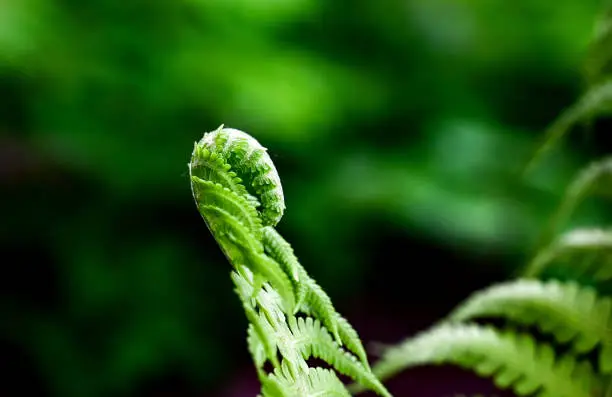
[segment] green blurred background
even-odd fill
[[[291,242],[304,265],[332,297],[338,309],[353,322],[365,341],[392,342],[432,323],[472,290],[509,276],[525,260],[572,174],[604,146],[597,134],[578,136],[556,151],[526,180],[516,175],[546,127],[584,89],[581,68],[601,4],[600,0],[515,1],[465,0],[156,0],[1,0],[0,5],[0,175],[4,208],[0,239],[5,274],[1,277],[2,355],[6,365],[0,385],[1,396],[254,396],[258,389],[245,342],[246,321],[229,279],[229,267],[192,203],[186,166],[195,140],[222,124],[247,131],[268,148],[283,180],[288,211],[277,229]],[[602,213],[595,204],[581,212],[577,222],[596,222]]]

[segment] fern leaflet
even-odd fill
[[[573,282],[550,281],[545,283],[535,280],[517,280],[503,283],[475,293],[449,315],[448,320],[454,322],[462,322],[478,318],[500,317],[508,319],[515,323],[525,325],[536,325],[542,332],[551,334],[561,343],[571,342],[576,352],[583,353],[594,349],[597,344],[602,343],[603,347],[600,356],[600,370],[606,372],[611,371],[612,345],[610,329],[612,302],[609,297],[598,299],[596,291],[588,287],[582,287]]]
[[[503,389],[510,388],[517,394],[522,396],[534,394],[539,397],[590,397],[592,388],[597,384],[590,365],[585,362],[577,362],[572,356],[566,356],[556,361],[552,347],[544,344],[537,345],[531,336],[510,331],[501,332],[490,327],[468,324],[445,324],[420,334],[388,350],[379,362],[373,368],[374,373],[381,379],[385,379],[404,369],[416,366],[435,364],[454,364],[476,371],[480,376],[492,377],[498,387]]]

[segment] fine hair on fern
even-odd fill
[[[207,133],[195,145],[189,167],[192,192],[198,209],[206,224],[233,268],[231,276],[248,320],[247,341],[262,387],[261,396],[349,396],[348,390],[334,371],[346,375],[363,386],[385,397],[391,396],[371,370],[360,338],[349,322],[337,313],[329,297],[300,264],[290,245],[274,228],[281,218],[285,209],[283,192],[278,173],[265,148],[251,136],[241,131],[221,126],[217,130]],[[320,358],[333,369],[310,367],[307,361],[310,357]],[[267,361],[273,366],[270,372],[265,371],[264,366]]]

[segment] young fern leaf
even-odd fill
[[[332,371],[321,368],[309,368],[305,376],[301,377],[295,377],[287,366],[283,364],[280,368],[276,368],[273,374],[264,382],[262,391],[264,396],[273,397],[293,397],[297,396],[312,397],[349,397],[350,395],[340,380],[335,375]]]
[[[260,206],[259,200],[254,196],[248,193],[245,187],[242,183],[242,179],[238,177],[236,173],[231,170],[231,165],[218,153],[212,151],[205,146],[200,143],[195,143],[191,161],[188,165],[191,178],[197,177],[201,180],[209,181],[217,183],[229,189],[249,201],[252,206],[256,208]],[[197,203],[197,191],[192,181],[192,191]]]
[[[496,385],[502,389],[510,388],[519,396],[533,395],[540,397],[590,397],[596,380],[589,364],[585,362],[578,362],[571,356],[566,356],[556,361],[553,349],[549,345],[536,343],[531,336],[510,331],[503,332],[490,327],[468,324],[445,324],[422,333],[388,350],[380,361],[373,368],[374,373],[383,380],[405,369],[417,366],[436,364],[452,364],[473,370],[481,376],[492,377]],[[355,386],[354,391],[360,390]]]
[[[318,286],[314,280],[309,277],[305,270],[298,261],[289,244],[272,228],[265,228],[264,233],[264,245],[270,256],[274,258],[282,264],[286,272],[292,275],[296,288],[298,299],[301,302],[298,308],[307,314],[316,314],[332,333],[338,343],[343,343],[339,334],[337,320],[338,315],[333,306],[331,300],[323,290]],[[303,301],[307,299],[308,305]]]
[[[309,370],[306,361],[311,357],[319,358],[330,364],[337,371],[348,376],[368,388],[375,391],[382,396],[391,396],[367,367],[362,364],[351,354],[343,350],[332,337],[324,326],[317,320],[309,317],[305,319],[292,316],[286,316],[280,308],[281,299],[275,290],[265,285],[255,299],[260,312],[259,316],[252,314],[247,310],[247,316],[253,327],[253,335],[257,336],[251,339],[250,350],[265,354],[268,359],[276,358],[276,348],[283,358],[283,363],[292,374],[305,373]],[[237,286],[237,291],[243,301],[248,301],[253,293],[253,287],[248,280],[253,280],[248,269],[243,269],[244,277],[235,272],[232,277]],[[274,344],[274,348],[270,348],[268,344]],[[260,358],[259,365],[263,365]]]
[[[263,367],[267,359],[276,367],[280,366],[277,356],[277,343],[272,327],[271,329],[270,323],[257,312],[253,301],[256,299],[253,295],[256,287],[253,286],[255,277],[248,269],[242,268],[240,274],[235,271],[231,273],[231,277],[236,287],[235,291],[242,302],[249,325],[247,332],[247,342],[249,350],[254,360],[259,377],[264,376]],[[281,306],[280,301],[277,306]],[[263,288],[263,284],[259,289]]]
[[[336,341],[334,341],[329,333],[318,321],[309,317],[307,318],[289,318],[289,327],[292,333],[296,338],[292,343],[300,342],[291,347],[301,352],[303,358],[307,359],[311,357],[320,358],[329,363],[338,371],[358,381],[359,383],[383,396],[391,396],[377,378],[352,355],[340,349]]]
[[[267,226],[263,230],[263,243],[266,253],[280,264],[285,272],[289,275],[292,283],[296,292],[296,309],[299,310],[304,301],[306,292],[304,283],[300,279],[300,273],[304,273],[289,243],[272,227]]]
[[[357,333],[349,323],[336,312],[330,299],[324,291],[311,279],[306,274],[304,277],[307,290],[307,298],[302,310],[307,314],[314,315],[321,320],[334,336],[335,340],[339,343],[344,343],[352,352],[356,354],[366,368],[369,368],[366,352]]]
[[[266,378],[266,374],[264,370],[264,365],[267,359],[268,355],[265,350],[265,346],[259,337],[252,324],[249,325],[247,332],[247,346],[250,353],[253,359],[256,369],[259,381],[264,382]],[[274,367],[281,366],[277,362]]]
[[[447,321],[454,322],[464,322],[479,318],[499,317],[508,319],[517,324],[526,325],[535,325],[544,333],[551,334],[561,343],[571,342],[577,354],[590,351],[601,343],[603,347],[600,356],[600,371],[607,372],[611,371],[612,336],[610,332],[612,301],[608,298],[598,299],[596,291],[588,287],[583,287],[573,282],[564,283],[557,281],[542,282],[537,280],[516,280],[496,285],[475,293],[450,314]]]
[[[345,318],[339,315],[337,315],[338,334],[346,347],[358,357],[363,365],[370,371],[370,367],[365,349],[361,342],[360,338],[355,330]]]
[[[226,211],[215,206],[205,205],[199,207],[201,214],[208,219],[209,225],[226,255],[236,265],[244,265],[259,275],[261,275],[273,285],[283,297],[283,303],[288,311],[293,312],[295,306],[295,302],[291,284],[287,276],[275,261],[263,254],[263,247],[260,241],[255,240],[241,222]],[[254,293],[258,292],[257,288]]]
[[[366,352],[357,333],[348,322],[336,312],[330,299],[327,295],[306,272],[297,259],[291,247],[276,230],[270,227],[265,227],[263,241],[266,252],[283,266],[284,271],[292,275],[292,282],[296,285],[297,303],[297,308],[307,314],[315,314],[332,334],[338,343],[346,345],[360,360],[363,365],[369,368]],[[307,298],[309,305],[303,302]]]
[[[196,187],[194,190],[195,198],[198,206],[209,205],[218,208],[223,208],[239,220],[257,240],[261,240],[262,226],[261,221],[256,210],[245,197],[239,195],[218,183],[203,180],[194,175],[192,182]]]
[[[337,314],[329,297],[322,289],[319,285],[314,282],[308,275],[301,271],[301,279],[302,279],[306,289],[306,300],[302,309],[305,313],[317,316],[331,331],[336,341],[341,342],[341,338],[339,334],[337,320]]]
[[[562,263],[570,266],[573,275],[577,276],[587,274],[597,281],[607,281],[612,279],[612,232],[607,230],[594,228],[590,229],[573,229],[561,236],[558,240],[539,252],[523,271],[524,277],[539,277],[549,269]]]
[[[189,166],[192,192],[200,213],[234,270],[231,275],[249,323],[247,341],[262,387],[263,396],[347,396],[347,390],[333,371],[309,367],[307,361],[311,357],[317,357],[329,363],[333,369],[348,376],[384,397],[391,396],[370,370],[361,340],[349,323],[336,312],[329,298],[299,263],[290,245],[273,228],[279,221],[285,209],[282,187],[276,170],[264,147],[246,133],[221,126],[215,131],[206,134],[195,146]],[[273,366],[273,373],[267,374],[263,367],[268,360]],[[299,311],[311,317],[295,317]],[[351,351],[341,348],[342,343]]]

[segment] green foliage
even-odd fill
[[[533,395],[543,397],[579,397],[608,396],[611,391],[612,353],[612,301],[603,291],[581,283],[600,285],[612,278],[611,249],[612,235],[608,230],[589,228],[571,230],[552,242],[548,242],[586,197],[597,195],[609,196],[611,160],[606,158],[595,162],[585,168],[569,186],[545,233],[546,244],[526,267],[521,278],[496,285],[475,293],[435,326],[384,350],[381,360],[374,365],[373,371],[382,381],[414,365],[453,364],[472,370],[483,377],[491,377],[500,389],[509,389],[519,396]],[[610,43],[612,14],[607,13],[595,41],[598,56],[589,60],[587,78],[591,83],[586,92],[575,104],[559,116],[545,134],[544,140],[527,166],[527,171],[577,123],[609,114],[612,110],[612,87],[609,67],[610,51],[601,42]],[[543,335],[550,335],[556,344],[570,347],[568,352],[561,354],[555,351],[555,346],[537,339],[529,330],[535,328]],[[551,277],[551,273],[563,265],[570,281],[553,280],[543,281],[535,277]],[[598,358],[594,369],[585,354],[595,352]],[[504,326],[482,325],[490,319],[504,320]],[[363,388],[356,385],[350,389],[357,392]]]
[[[552,235],[556,234],[559,228],[572,214],[578,205],[588,196],[601,196],[608,197],[612,196],[612,191],[609,186],[612,181],[612,158],[605,158],[593,162],[582,170],[578,174],[569,186],[564,194],[563,199],[559,207],[550,221],[544,235],[544,241],[548,241]]]
[[[460,322],[485,318],[505,318],[517,325],[535,325],[544,334],[552,334],[557,341],[563,344],[571,343],[577,353],[591,352],[598,344],[602,344],[599,365],[602,372],[609,373],[612,355],[612,333],[611,335],[612,300],[607,297],[600,298],[594,289],[581,286],[574,282],[561,282],[553,280],[545,283],[535,280],[518,280],[496,285],[476,293],[448,316],[449,321]]]
[[[473,370],[481,376],[493,377],[497,386],[501,388],[512,388],[516,394],[523,396],[537,393],[537,396],[545,397],[589,397],[595,382],[589,363],[580,363],[570,356],[555,359],[554,351],[549,345],[536,343],[530,335],[518,333],[514,330],[502,331],[489,327],[470,324],[464,325],[449,324],[435,327],[406,341],[388,351],[374,368],[374,372],[383,379],[393,375],[404,369],[419,365],[432,364],[453,364]]]
[[[532,169],[542,157],[579,123],[589,122],[598,117],[612,115],[612,53],[609,48],[612,41],[612,7],[608,7],[601,16],[595,25],[594,33],[584,67],[584,74],[586,82],[585,91],[578,100],[559,115],[548,128],[544,135],[542,144],[537,149],[527,165],[526,170]]]
[[[372,369],[382,381],[409,367],[430,364],[454,364],[473,370],[481,376],[492,377],[499,388],[512,388],[517,395],[560,396],[576,397],[581,396],[590,396],[601,380],[581,355],[602,346],[599,355],[599,374],[608,374],[611,369],[611,327],[612,306],[609,298],[599,298],[593,288],[583,287],[573,282],[526,280],[519,279],[496,285],[475,293],[440,322],[437,326],[386,350],[381,359]],[[519,331],[523,326],[535,326],[544,334],[550,334],[561,344],[571,343],[573,352],[557,357],[552,346],[539,342],[529,334]],[[480,325],[474,321],[493,318],[505,319],[507,324],[504,328]],[[360,391],[360,387],[353,387],[353,391]]]
[[[585,63],[584,72],[586,80],[588,85],[592,86],[609,77],[612,72],[612,54],[609,49],[612,42],[612,7],[609,7],[598,19],[595,25],[593,37],[587,58]]]
[[[244,326],[222,256],[200,232],[188,192],[185,147],[207,125],[217,126],[221,120],[249,132],[273,150],[291,208],[280,229],[290,240],[310,273],[345,310],[370,288],[365,274],[384,265],[373,259],[390,232],[407,240],[414,234],[436,246],[436,250],[461,249],[458,259],[470,274],[479,267],[468,259],[484,247],[501,254],[494,264],[512,268],[546,214],[573,165],[579,150],[568,146],[542,180],[524,189],[500,189],[516,182],[511,172],[543,122],[580,89],[571,71],[583,53],[599,0],[548,2],[511,2],[436,0],[357,1],[347,4],[322,0],[191,0],[162,2],[103,0],[73,1],[22,0],[0,2],[0,156],[4,162],[1,174],[6,212],[0,234],[2,248],[20,259],[3,277],[6,339],[19,351],[6,354],[13,374],[26,372],[43,378],[17,387],[40,385],[51,395],[65,397],[134,396],[172,376],[171,395],[185,387],[220,396],[236,381],[242,356],[226,352]],[[405,279],[406,291],[437,288],[437,280]],[[436,266],[442,275],[445,263],[430,263]]]
[[[608,230],[597,228],[578,228],[566,232],[555,241],[541,250],[528,265],[524,271],[525,276],[532,277],[545,276],[557,268],[567,269],[572,275],[583,277],[594,282],[609,281],[612,277],[612,266],[610,254],[612,247],[612,233]]]
[[[189,168],[193,195],[201,215],[233,268],[232,277],[249,322],[247,341],[261,382],[263,396],[345,396],[348,392],[332,370],[309,367],[307,360],[311,357],[320,358],[336,370],[383,396],[391,396],[370,370],[364,348],[355,330],[335,310],[328,296],[299,263],[291,247],[273,227],[279,222],[285,208],[282,186],[276,169],[265,149],[252,137],[241,131],[221,126],[215,131],[206,134],[195,146]],[[270,374],[265,374],[264,365],[268,359],[274,368]],[[296,317],[300,312],[307,317]]]
[[[612,114],[612,81],[604,81],[590,87],[577,102],[564,111],[551,125],[548,129],[545,134],[543,143],[539,147],[527,166],[527,171],[531,170],[534,166],[543,156],[548,151],[569,132],[577,123],[587,121],[599,116]]]

